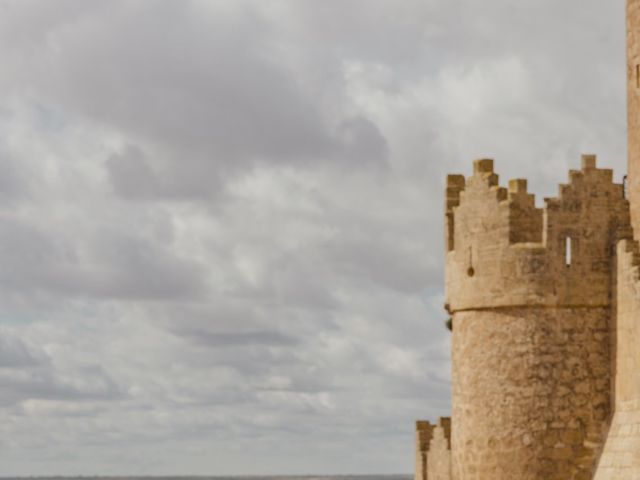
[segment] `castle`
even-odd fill
[[[626,185],[613,183],[612,170],[597,168],[594,155],[583,155],[581,170],[571,170],[557,197],[545,199],[543,208],[537,208],[524,179],[511,180],[506,188],[500,185],[491,159],[474,161],[472,176],[450,175],[447,179],[445,204],[446,302],[452,333],[452,417],[433,423],[417,421],[416,480],[640,480],[640,247],[636,239],[640,239],[640,0],[627,0],[628,116],[628,180]]]

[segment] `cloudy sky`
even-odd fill
[[[0,474],[127,474],[402,473],[413,469],[413,421],[449,413],[449,337],[443,325],[443,181],[448,172],[469,173],[473,158],[495,156],[501,178],[528,177],[538,196],[552,195],[583,152],[593,152],[621,178],[625,162],[624,0],[78,0],[0,0]]]

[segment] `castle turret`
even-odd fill
[[[491,160],[476,160],[472,177],[451,176],[448,180],[446,199],[446,303],[452,318],[453,339],[452,414],[451,456],[453,480],[489,479],[496,480],[552,480],[591,479],[611,412],[610,329],[616,244],[620,237],[630,236],[628,203],[622,185],[613,183],[611,170],[596,168],[595,156],[583,156],[582,170],[570,172],[568,184],[560,186],[559,197],[545,200],[544,208],[537,208],[524,180],[512,180],[507,189],[500,186]]]

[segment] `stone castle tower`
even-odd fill
[[[446,306],[452,331],[452,417],[435,425],[422,421],[417,424],[416,480],[640,480],[640,250],[635,239],[640,237],[640,0],[627,0],[628,63],[628,187],[613,182],[612,170],[597,168],[595,155],[583,155],[581,170],[570,170],[568,182],[560,186],[558,197],[545,199],[543,208],[537,208],[524,179],[511,180],[506,188],[500,185],[491,159],[474,161],[473,176],[450,175],[447,180],[445,216],[446,256]]]

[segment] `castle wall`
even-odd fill
[[[446,255],[446,302],[451,311],[519,306],[608,306],[611,302],[611,257],[617,238],[630,236],[628,203],[624,198],[623,186],[612,183],[612,170],[596,168],[594,156],[583,156],[583,169],[570,171],[570,183],[560,186],[559,198],[545,199],[545,209],[536,208],[533,195],[527,193],[525,180],[511,181],[508,189],[500,187],[491,160],[475,161],[474,175],[465,182],[464,188],[447,189],[447,243],[449,250]],[[567,243],[571,244],[571,260],[567,265]],[[455,184],[459,183],[458,176],[453,176]]]
[[[609,310],[605,308],[551,309],[508,308],[500,311],[476,311],[455,313],[453,324],[453,415],[452,450],[453,478],[459,480],[513,479],[524,480],[554,480],[591,479],[610,411],[609,348]]]
[[[433,435],[434,426],[428,421],[416,421],[416,462],[415,467],[414,480],[427,480],[427,468],[428,462],[427,455]]]
[[[450,419],[441,419],[440,424],[433,429],[433,436],[428,453],[427,480],[451,480],[451,462],[450,439]]]
[[[640,478],[640,350],[638,342],[640,334],[640,278],[638,267],[640,260],[637,243],[625,240],[620,242],[617,249],[617,312],[613,338],[614,356],[614,383],[615,413],[612,420],[604,450],[598,468],[595,480],[635,480]]]
[[[635,232],[640,232],[640,0],[627,0],[627,43],[628,125],[628,188],[631,205],[631,214],[632,222]]]

